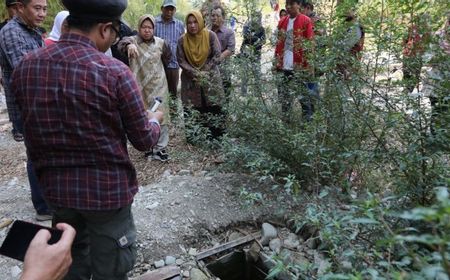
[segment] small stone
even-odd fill
[[[166,256],[165,260],[165,264],[168,265],[174,264],[176,262],[176,258],[172,256]]]
[[[190,276],[190,274],[188,270],[185,270],[182,272],[183,278],[189,278]]]
[[[316,249],[318,247],[319,243],[320,242],[316,239],[318,238],[310,238],[305,242],[308,248],[312,249]]]
[[[277,230],[275,227],[268,223],[264,223],[262,226],[261,234],[262,236],[260,241],[262,245],[268,245],[271,239],[276,238],[277,236]]]
[[[317,252],[315,252],[314,257],[314,262],[316,267],[318,267],[317,275],[322,275],[328,271],[331,267],[331,265],[329,261],[325,259],[325,257],[321,254]]]
[[[155,268],[160,268],[165,266],[165,264],[164,260],[157,260],[159,261],[155,261],[154,264]]]
[[[188,252],[189,255],[193,256],[197,255],[197,249],[193,248],[190,248]]]
[[[17,184],[18,183],[18,179],[19,178],[15,177],[11,180],[10,181],[9,183],[8,181],[8,186],[11,187]]]
[[[180,170],[178,173],[179,176],[187,176],[191,175],[191,171],[189,170]]]
[[[163,172],[162,177],[167,177],[171,176],[171,170],[169,169],[167,169]]]
[[[146,206],[146,209],[151,210],[152,210],[158,207],[159,206],[159,202],[155,202],[150,205]]]
[[[175,261],[176,265],[181,266],[184,262],[184,260],[182,259],[176,259],[176,263]]]
[[[308,259],[306,258],[304,254],[297,252],[293,252],[292,255],[292,259],[293,263],[301,267],[305,267],[306,268],[310,263]]]
[[[289,233],[288,237],[284,240],[283,245],[288,248],[291,249],[296,249],[300,244],[300,243],[296,234],[290,233]]]
[[[280,252],[282,244],[281,240],[278,238],[274,238],[276,239],[272,239],[269,243],[269,246],[271,250],[278,254]]]
[[[200,269],[196,268],[192,268],[190,271],[190,276],[191,280],[207,280],[209,279]]]
[[[351,210],[351,206],[349,205],[340,205],[339,209],[340,207],[340,209],[348,211]]]

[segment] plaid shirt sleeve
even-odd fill
[[[123,124],[128,138],[133,146],[140,151],[144,151],[148,150],[158,142],[160,132],[160,128],[158,123],[148,121],[147,113],[144,107],[139,87],[131,72],[127,71],[117,79],[117,89],[120,107],[119,109]]]
[[[31,51],[36,49],[36,48],[40,47],[40,42],[37,42],[35,36],[38,36],[38,34],[31,34],[32,36],[25,37],[23,32],[17,32],[17,29],[13,28],[7,28],[3,33],[0,40],[0,47],[2,48],[6,55],[5,57],[12,69],[16,68],[17,64],[21,61],[23,57]]]

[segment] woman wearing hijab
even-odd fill
[[[166,150],[169,140],[169,133],[168,124],[170,120],[169,111],[169,91],[164,69],[164,65],[167,65],[171,57],[171,53],[170,49],[163,39],[154,36],[154,31],[155,21],[153,16],[147,14],[140,17],[138,21],[138,35],[123,38],[118,44],[118,50],[129,55],[130,68],[135,75],[140,86],[144,103],[146,109],[150,109],[154,102],[156,97],[160,97],[164,102],[157,108],[164,112],[164,120],[161,124],[161,131],[159,140],[157,144],[153,149],[152,153],[146,153],[146,156],[151,156],[155,159],[162,161],[168,161],[169,157]]]
[[[181,97],[183,105],[185,111],[189,112],[187,108],[198,110],[202,119],[201,123],[208,128],[213,138],[219,137],[224,133],[223,124],[217,125],[217,123],[223,123],[223,120],[217,121],[217,117],[223,117],[223,114],[221,105],[224,100],[224,94],[218,65],[220,60],[221,48],[216,34],[210,30],[206,29],[204,19],[199,11],[191,11],[186,18],[186,22],[187,32],[178,40],[177,51],[177,57],[179,65],[182,69],[181,80]],[[188,135],[188,141],[192,140]],[[214,119],[210,120],[212,115]]]
[[[63,24],[65,20],[69,14],[69,12],[64,10],[65,11],[60,11],[55,17],[53,26],[48,38],[46,39],[45,40],[45,45],[48,46],[58,41],[62,33],[63,25]]]

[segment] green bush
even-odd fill
[[[299,228],[304,222],[319,227],[322,249],[334,266],[329,274],[320,276],[290,267],[302,279],[322,278],[327,279],[449,279],[449,204],[447,191],[450,181],[449,150],[450,129],[449,98],[450,58],[439,46],[439,38],[433,33],[442,26],[448,6],[444,1],[435,1],[433,8],[422,1],[405,1],[358,1],[344,1],[337,9],[323,0],[315,3],[323,13],[322,22],[327,28],[327,35],[316,40],[316,51],[308,58],[320,75],[314,78],[320,84],[321,96],[317,101],[315,113],[311,121],[304,120],[298,99],[292,104],[293,110],[288,119],[283,119],[276,90],[276,76],[271,70],[271,61],[262,63],[262,74],[256,76],[250,72],[246,58],[241,56],[235,58],[231,71],[235,73],[233,94],[228,105],[228,134],[221,144],[229,166],[272,180],[295,199],[313,190],[315,195],[333,193],[350,204],[350,210],[342,211],[332,205],[309,204],[303,213],[290,213],[297,217]],[[422,16],[427,19],[427,26],[430,35],[421,55],[413,58],[423,65],[419,81],[419,91],[408,92],[404,89],[411,81],[402,78],[404,38],[412,17]],[[350,59],[342,50],[342,41],[347,27],[343,26],[341,16],[349,6],[356,7],[366,32],[365,47],[362,60]],[[260,202],[258,194],[253,195],[243,188],[240,195],[247,201]],[[241,92],[242,78],[247,78],[247,95]],[[340,266],[343,259],[351,263],[351,269]],[[355,193],[366,198],[354,201]],[[416,209],[400,215],[405,209]],[[432,72],[437,69],[439,76]]]

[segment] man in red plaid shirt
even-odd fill
[[[162,119],[162,112],[150,113],[146,112],[136,80],[126,65],[103,54],[119,37],[120,16],[127,6],[127,0],[62,0],[70,14],[67,20],[70,32],[62,35],[58,43],[32,53],[21,62],[13,73],[12,86],[23,115],[25,140],[29,155],[35,166],[36,174],[42,186],[45,198],[55,210],[53,224],[64,222],[73,226],[77,233],[72,249],[73,263],[67,279],[127,279],[126,275],[133,267],[136,257],[136,232],[130,206],[138,189],[137,175],[127,152],[127,139],[137,150],[148,151],[158,142],[160,130],[159,123]]]

